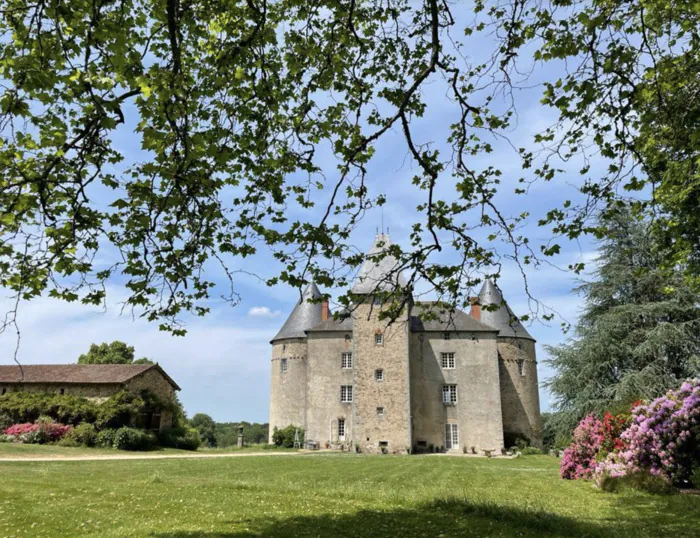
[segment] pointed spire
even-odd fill
[[[376,257],[392,245],[389,235],[384,233],[378,233],[375,238],[372,246],[353,284],[351,291],[354,294],[370,294],[376,291],[390,291],[398,285],[402,287],[406,285],[406,280],[400,272],[395,272],[398,262],[394,257],[389,255],[381,258]]]
[[[479,301],[481,308],[481,321],[499,331],[499,337],[523,338],[534,340],[524,327],[505,301],[500,290],[490,279],[486,279],[479,294]],[[497,310],[489,310],[484,307],[490,305],[497,307]]]
[[[316,325],[322,321],[322,312],[323,306],[321,302],[310,303],[308,299],[321,297],[321,293],[315,283],[311,282],[307,286],[303,292],[301,300],[299,301],[276,336],[272,340],[272,342],[287,338],[306,338],[305,331]]]

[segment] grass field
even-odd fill
[[[0,463],[0,537],[41,537],[84,536],[104,537],[211,538],[264,536],[277,537],[382,537],[514,536],[695,537],[700,529],[700,497],[691,495],[654,496],[635,492],[604,494],[588,483],[559,480],[556,460],[545,456],[493,460],[438,456],[364,456],[315,454],[309,455],[188,460],[163,460]]]
[[[247,446],[240,449],[234,447],[222,449],[216,448],[212,449],[206,448],[201,448],[195,452],[169,448],[158,448],[145,452],[133,452],[119,451],[107,448],[64,447],[57,445],[38,445],[14,443],[0,443],[0,459],[9,457],[16,458],[53,457],[112,456],[127,455],[131,456],[140,455],[181,455],[204,454],[220,454],[246,452],[292,452],[296,450],[283,448],[263,449],[262,445]]]

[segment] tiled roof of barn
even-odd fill
[[[152,365],[92,364],[34,365],[15,365],[0,365],[0,383],[93,384],[122,384],[152,369],[158,370],[163,376],[177,391],[181,389],[157,363]]]

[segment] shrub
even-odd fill
[[[11,440],[31,444],[44,444],[58,441],[71,431],[72,427],[67,425],[44,421],[31,424],[32,423],[16,424],[2,431]]]
[[[105,429],[100,431],[97,435],[96,440],[96,446],[106,448],[113,448],[116,430],[112,429]]]
[[[4,434],[0,434],[0,443],[5,443],[12,442],[13,440],[11,437]]]
[[[638,471],[621,475],[617,475],[613,472],[607,471],[600,473],[596,473],[596,484],[604,491],[611,493],[619,492],[625,489],[634,489],[644,491],[655,494],[667,494],[671,493],[675,490],[668,480],[661,476],[652,474],[645,470]]]
[[[285,428],[281,429],[274,428],[273,433],[272,440],[275,445],[287,448],[293,448],[295,440],[295,433],[298,429],[299,435],[299,441],[303,447],[304,439],[304,430],[294,425],[290,425]]]
[[[648,404],[637,405],[633,410],[632,424],[620,435],[625,445],[619,452],[611,454],[599,464],[596,473],[597,482],[601,483],[608,477],[620,478],[626,475],[634,475],[644,470],[654,476],[659,476],[671,484],[680,487],[688,487],[692,485],[694,471],[700,464],[700,380],[683,383],[679,389],[672,391]]]
[[[186,450],[197,450],[202,442],[198,430],[192,428],[176,427],[163,430],[158,435],[158,439],[161,446],[181,449]]]
[[[0,411],[0,431],[1,431],[9,427],[13,424],[13,421],[9,414],[5,413],[4,411]]]
[[[120,450],[135,451],[144,451],[149,449],[155,445],[156,441],[154,436],[143,430],[127,427],[117,429],[114,435],[113,447]]]
[[[522,455],[541,455],[543,452],[539,449],[535,447],[527,446],[529,447],[525,447],[520,451]]]
[[[66,440],[72,441],[77,445],[89,447],[94,447],[97,442],[97,432],[92,424],[84,423],[77,426],[71,431]]]
[[[94,422],[97,415],[98,405],[86,399],[66,394],[31,392],[12,392],[0,397],[0,422],[23,423],[32,423],[36,421],[42,416],[48,416],[54,421],[64,424],[76,425],[82,422]]]
[[[596,467],[596,458],[604,439],[601,422],[595,415],[591,414],[583,419],[579,424],[574,431],[571,445],[565,449],[560,466],[560,473],[563,479],[570,479],[591,478]]]

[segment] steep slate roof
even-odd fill
[[[335,319],[331,316],[326,320],[322,321],[318,324],[307,330],[306,332],[336,331],[348,332],[353,330],[353,319],[349,316],[343,319]]]
[[[106,364],[102,365],[90,364],[64,364],[60,365],[23,365],[20,369],[19,365],[0,365],[0,383],[92,384],[122,384],[152,369],[158,370],[163,376],[176,390],[180,390],[179,386],[169,377],[159,365],[134,365]]]
[[[527,331],[505,301],[500,290],[492,281],[487,279],[484,283],[479,294],[479,302],[481,306],[481,321],[492,327],[496,328],[499,332],[499,336],[504,337],[524,338],[534,340],[534,339]],[[495,310],[489,311],[483,307],[487,305],[493,305],[499,307]]]
[[[439,331],[490,332],[498,332],[494,328],[470,316],[457,308],[454,312],[450,312],[449,308],[436,302],[419,302],[413,306],[411,318],[411,332]],[[439,319],[435,319],[421,320],[419,315],[426,312],[433,312],[437,315]]]
[[[280,330],[271,342],[287,338],[302,338],[306,337],[305,331],[311,328],[321,322],[322,308],[321,302],[312,303],[308,302],[308,298],[321,298],[321,293],[314,282],[308,284],[302,294],[302,297]]]
[[[397,285],[401,287],[406,286],[406,280],[400,272],[392,274],[396,269],[398,261],[392,256],[386,256],[378,260],[376,256],[392,245],[389,235],[381,233],[376,235],[372,246],[363,263],[351,289],[351,293],[358,294],[369,294],[375,291],[392,291]]]

